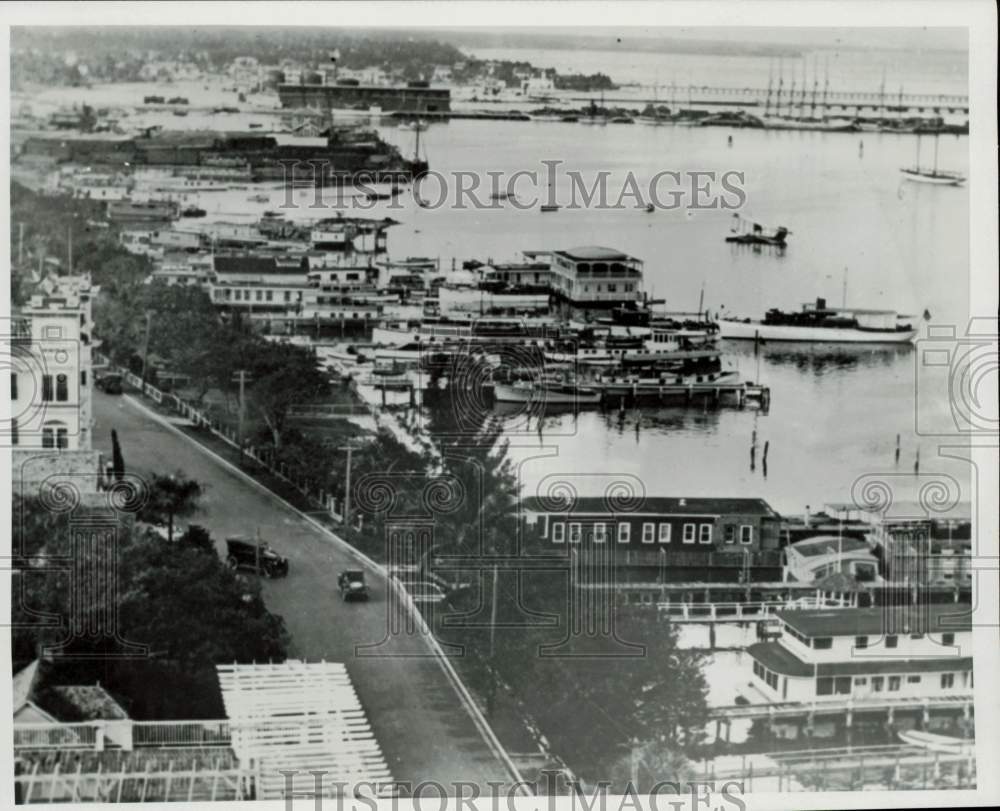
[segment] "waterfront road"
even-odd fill
[[[128,472],[139,474],[182,472],[207,486],[202,511],[189,520],[207,527],[217,540],[223,556],[225,536],[258,532],[291,561],[288,578],[262,581],[266,603],[271,610],[283,616],[292,637],[289,657],[312,661],[325,660],[345,663],[396,781],[474,782],[486,789],[487,780],[509,785],[513,780],[496,748],[491,746],[457,688],[433,653],[431,642],[419,632],[392,634],[390,644],[377,645],[386,638],[389,618],[405,626],[404,612],[394,600],[387,600],[387,584],[381,576],[368,572],[372,595],[370,602],[342,603],[336,584],[337,574],[346,568],[359,568],[352,554],[299,514],[270,496],[188,440],[159,422],[130,398],[94,392],[94,446],[110,458],[110,430],[117,430]]]

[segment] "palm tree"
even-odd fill
[[[186,478],[182,472],[178,472],[167,476],[154,474],[149,486],[150,494],[141,514],[143,520],[167,524],[168,540],[172,542],[173,538],[175,518],[192,515],[199,510],[199,500],[203,493],[203,488],[196,480]]]

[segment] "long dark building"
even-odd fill
[[[430,88],[420,82],[398,87],[345,84],[321,85],[285,83],[278,86],[278,94],[282,106],[287,108],[348,109],[367,111],[377,107],[383,113],[438,113],[450,111],[450,90],[446,88]]]

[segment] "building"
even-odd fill
[[[87,277],[49,277],[41,282],[28,304],[14,314],[12,335],[10,336],[12,367],[10,374],[12,401],[9,435],[15,448],[61,451],[89,451],[91,447],[92,401],[92,330],[91,299],[94,292]]]
[[[822,535],[802,540],[785,548],[784,580],[809,583],[820,582],[834,574],[841,573],[859,582],[876,583],[879,579],[879,562],[868,543],[853,537]]]
[[[580,567],[597,569],[613,564],[618,582],[649,583],[701,581],[708,582],[780,581],[779,516],[762,498],[687,498],[649,497],[620,506],[602,497],[580,497],[567,504],[550,503],[548,499],[530,497],[521,501],[525,548],[532,554],[568,554]]]
[[[968,604],[923,605],[887,607],[822,610],[794,610],[779,612],[780,635],[776,641],[755,643],[748,648],[754,690],[772,701],[809,702],[848,696],[856,700],[887,698],[936,698],[971,694],[973,688],[971,610]]]
[[[404,87],[352,84],[323,85],[319,84],[294,84],[287,81],[278,87],[278,94],[282,108],[312,108],[325,111],[331,109],[347,109],[367,111],[374,108],[383,113],[441,113],[450,111],[450,90],[446,88],[431,88],[424,83],[414,82]]]
[[[550,272],[549,281],[552,292],[563,304],[564,309],[575,315],[606,314],[608,310],[619,307],[633,306],[643,298],[643,262],[615,249],[599,246],[581,246],[575,248],[553,251],[548,254]],[[546,255],[541,252],[525,252],[525,256],[531,261]]]

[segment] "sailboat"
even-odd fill
[[[947,185],[958,186],[964,184],[966,177],[958,172],[939,170],[937,166],[938,160],[938,142],[939,136],[935,133],[934,140],[934,161],[932,169],[928,170],[920,167],[920,142],[921,136],[917,134],[917,151],[915,165],[909,168],[904,167],[900,169],[905,179],[912,181],[940,185]]]

